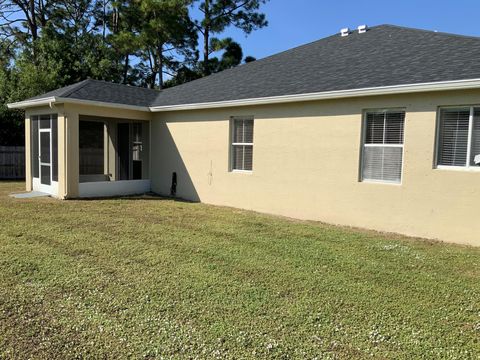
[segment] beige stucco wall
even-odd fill
[[[231,206],[302,219],[308,219],[437,239],[464,244],[480,245],[480,172],[442,170],[434,168],[435,133],[437,107],[443,105],[480,104],[480,90],[371,97],[237,108],[156,113],[152,122],[151,149],[152,190],[161,194],[169,194],[172,172],[178,172],[177,196],[206,203]],[[394,108],[406,108],[404,161],[402,183],[398,185],[359,182],[362,113],[366,109]],[[242,115],[255,116],[253,173],[229,173],[229,118]]]

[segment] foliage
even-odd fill
[[[258,12],[260,5],[267,0],[206,0],[0,0],[0,106],[0,144],[24,141],[16,135],[23,132],[21,112],[6,109],[5,103],[25,99],[88,78],[92,78],[153,88],[162,88],[179,84],[196,79],[210,73],[224,70],[242,63],[243,52],[240,45],[231,38],[219,39],[209,35],[220,34],[229,26],[235,26],[247,33],[267,25],[264,14]],[[208,46],[206,57],[200,62],[198,44],[200,34]],[[204,18],[192,19],[191,10],[197,8]],[[212,54],[220,54],[218,58]]]
[[[222,33],[227,27],[232,26],[240,29],[247,34],[251,33],[254,30],[259,29],[268,25],[265,14],[258,12],[261,4],[266,3],[266,0],[204,0],[200,2],[199,9],[204,16],[195,22],[196,27],[203,37],[203,70],[206,75],[212,73],[209,56],[215,49],[216,40],[210,38],[215,34]]]
[[[399,236],[286,219],[252,212],[150,197],[64,202],[43,198],[19,200],[8,197],[9,192],[25,189],[22,183],[0,183],[0,358],[61,359],[103,358],[132,359],[215,359],[478,359],[480,322],[480,249],[406,238]]]
[[[188,8],[189,2],[182,0],[160,2],[155,0],[143,0],[139,6],[140,26],[139,30],[140,48],[140,57],[143,61],[144,68],[149,69],[146,73],[146,83],[148,87],[153,88],[156,83],[156,78],[158,74],[158,88],[163,88],[163,72],[175,71],[180,61],[176,59],[175,55],[180,55],[184,58],[183,62],[190,60],[195,57],[195,46],[198,39],[188,12]]]

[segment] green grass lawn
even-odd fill
[[[20,200],[7,197],[10,192],[23,190],[22,183],[0,182],[0,358],[33,358],[64,359],[75,358],[300,358],[339,359],[359,358],[387,359],[480,359],[480,249],[419,240],[310,222],[302,222],[233,209],[153,198],[134,198],[94,201],[61,201],[45,198]]]

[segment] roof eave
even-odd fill
[[[140,106],[80,99],[56,97],[49,97],[6,104],[9,109],[26,109],[26,108],[65,103],[79,104],[139,111],[154,112],[206,109],[227,107],[248,106],[321,100],[348,98],[352,97],[373,96],[436,91],[461,90],[480,88],[480,79],[471,79],[411,84],[399,85],[343,90],[320,92],[315,93],[299,94],[234,100],[200,103],[146,107]]]
[[[51,106],[55,104],[60,104],[65,103],[74,104],[89,105],[103,107],[116,108],[128,110],[144,111],[148,112],[150,111],[149,107],[115,103],[104,102],[98,101],[77,99],[73,98],[52,97],[30,100],[7,104],[8,109],[24,109],[32,107],[44,106],[46,105]]]
[[[175,105],[157,106],[150,107],[150,111],[155,112],[190,110],[215,108],[258,105],[282,103],[298,102],[320,100],[336,99],[354,97],[386,95],[435,91],[460,90],[480,88],[480,79],[468,79],[466,80],[459,80],[411,84],[387,86],[322,92],[302,94],[287,95],[268,97],[212,102]]]
[[[47,97],[45,98],[36,99],[32,100],[28,100],[12,103],[7,104],[8,109],[24,109],[26,108],[39,106],[50,105],[56,102],[56,98],[54,97]]]

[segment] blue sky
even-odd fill
[[[369,0],[271,0],[261,8],[266,14],[269,21],[269,26],[253,33],[247,37],[239,31],[234,29],[229,29],[223,36],[231,36],[242,45],[245,55],[251,55],[260,58],[306,43],[310,42],[335,33],[344,27],[356,28],[359,24],[366,24],[371,26],[385,23],[404,26],[469,35],[480,36],[480,0],[472,0]]]

